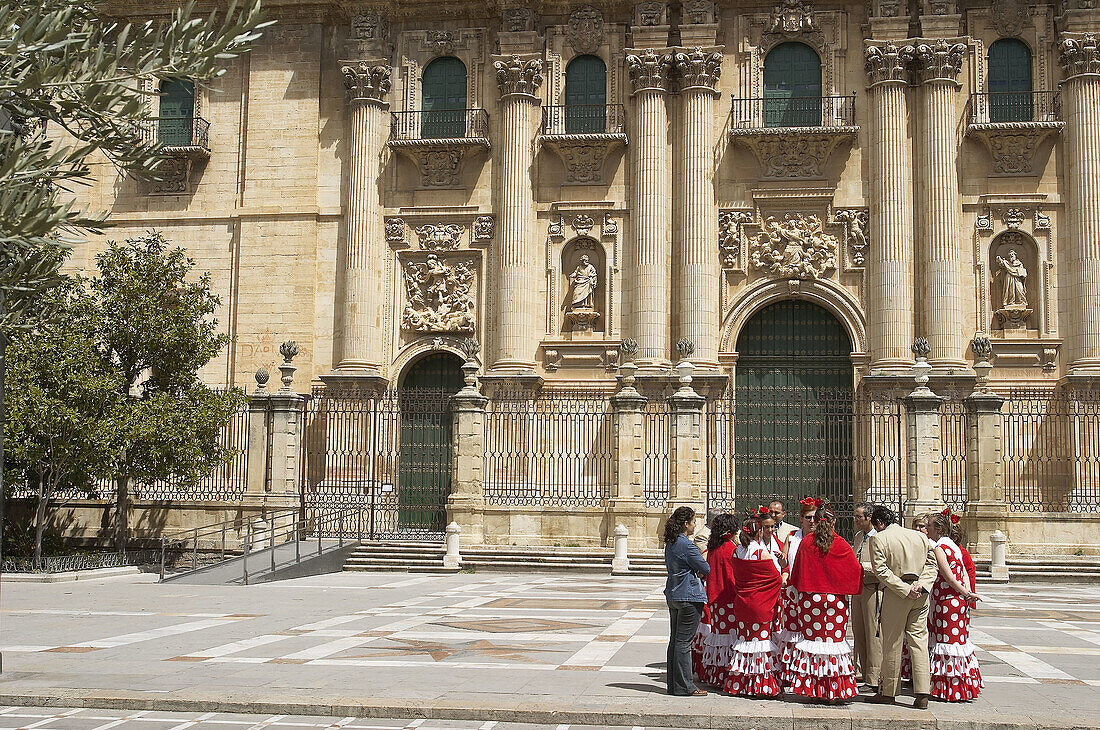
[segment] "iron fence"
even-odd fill
[[[986,123],[1015,123],[1019,122],[1036,123],[1050,123],[1062,121],[1062,114],[1060,93],[1056,91],[1039,91],[1037,92],[1008,92],[972,93],[969,98],[966,112],[967,124]]]
[[[663,396],[648,398],[643,415],[643,429],[644,437],[642,467],[642,495],[646,507],[664,508],[667,504],[671,482],[670,459],[672,419],[668,400]]]
[[[158,117],[150,118],[147,123],[143,123],[142,136],[147,141],[155,141],[166,147],[173,148],[199,148],[209,152],[209,134],[210,122],[200,117]]]
[[[854,126],[855,94],[848,96],[766,97],[732,99],[732,119],[736,128],[830,127]]]
[[[1100,392],[1092,390],[1055,390],[1021,389],[1009,392],[1002,410],[1002,454],[1005,497],[1011,510],[1023,512],[1095,513],[1100,511]]]
[[[372,539],[442,539],[445,526],[445,503],[450,488],[452,416],[449,393],[434,389],[406,389],[383,392],[347,391],[318,389],[306,409],[301,449],[303,509],[360,509],[364,514],[363,534]]]
[[[947,397],[941,405],[940,414],[941,474],[941,498],[945,505],[958,512],[965,510],[968,499],[968,489],[966,480],[967,422],[965,402],[954,393]]]
[[[609,497],[614,471],[614,456],[611,407],[608,394],[596,391],[500,391],[490,399],[485,416],[484,495],[488,505],[575,507],[601,507]]]
[[[45,556],[38,562],[32,557],[23,557],[5,558],[0,565],[2,572],[25,573],[57,573],[118,567],[141,566],[155,565],[159,560],[159,550],[144,550],[129,550],[125,552],[92,552],[81,554],[57,556]]]
[[[451,109],[447,110],[427,110],[391,112],[391,140],[408,142],[413,141],[439,139],[465,139],[470,138],[483,139],[488,137],[488,115],[484,109]]]
[[[854,459],[856,472],[854,500],[888,507],[900,515],[904,505],[906,490],[906,467],[905,414],[901,395],[889,392],[871,392],[861,389],[855,398],[855,436]]]
[[[609,134],[622,135],[625,129],[623,105],[618,104],[590,105],[551,105],[543,107],[542,128],[541,135]]]

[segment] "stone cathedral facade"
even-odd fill
[[[454,382],[467,337],[480,343],[478,376],[483,387],[617,390],[624,360],[633,360],[638,384],[672,381],[686,339],[698,392],[805,384],[877,391],[913,390],[914,338],[927,339],[932,390],[972,391],[978,362],[993,362],[988,382],[995,392],[1075,387],[1100,377],[1100,44],[1100,12],[1090,0],[870,0],[701,0],[626,2],[341,2],[278,0],[267,6],[277,25],[208,88],[180,81],[162,92],[159,135],[184,126],[167,179],[151,185],[116,178],[107,165],[88,202],[112,210],[117,239],[156,227],[212,273],[232,345],[204,374],[213,385],[250,387],[257,367],[272,368],[283,339],[299,343],[297,387],[401,387],[414,375],[419,383]],[[1064,519],[1084,536],[1097,516],[1092,508]],[[119,6],[120,14],[140,18],[156,11],[156,3]],[[90,266],[94,246],[78,252],[76,264]],[[991,352],[970,345],[980,334],[989,338]]]

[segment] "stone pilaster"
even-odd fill
[[[691,386],[693,365],[685,360],[677,364],[676,368],[680,375],[681,387],[669,397],[672,422],[670,452],[670,490],[667,507],[691,506],[698,514],[704,511],[703,497],[704,473],[702,438],[702,417],[705,400]]]
[[[1066,77],[1061,87],[1065,120],[1066,261],[1065,271],[1070,286],[1065,301],[1074,303],[1070,309],[1070,324],[1065,333],[1070,375],[1100,375],[1100,53],[1097,36],[1086,34],[1080,36],[1064,37],[1059,46],[1059,59]]]
[[[722,53],[696,49],[674,53],[673,62],[680,82],[681,120],[677,143],[683,174],[675,183],[674,194],[681,209],[681,224],[678,238],[674,239],[677,282],[674,288],[678,301],[677,335],[695,343],[693,363],[712,371],[718,369],[719,309],[719,277],[721,268],[718,260],[717,237],[717,206],[713,183],[714,157],[714,101],[718,95],[715,89],[721,72]]]
[[[382,213],[378,192],[381,153],[389,127],[388,103],[384,100],[391,87],[391,68],[383,62],[361,61],[344,65],[342,69],[347,96],[348,170],[345,200],[346,244],[342,269],[339,310],[342,314],[342,353],[336,371],[337,375],[379,377],[384,369],[379,357],[382,352],[383,265],[385,254]]]
[[[670,350],[670,309],[669,202],[671,198],[671,168],[667,137],[667,121],[666,96],[671,54],[646,50],[626,55],[626,61],[633,92],[633,122],[631,126],[630,165],[632,184],[629,188],[630,234],[624,254],[624,332],[629,332],[639,343],[637,361],[643,370],[667,367]]]
[[[976,392],[965,398],[967,443],[966,472],[968,500],[966,510],[966,536],[971,552],[984,555],[990,550],[990,536],[998,531],[1007,532],[1008,507],[1004,494],[1002,456],[1002,418],[1001,409],[1005,399],[991,392]]]
[[[905,398],[906,424],[907,492],[903,515],[907,525],[917,515],[941,509],[942,481],[942,451],[940,437],[940,415],[939,410],[942,399],[922,385]]]
[[[630,538],[636,546],[644,546],[648,535],[645,506],[643,496],[643,474],[645,443],[645,407],[647,399],[634,388],[633,383],[636,366],[629,362],[620,366],[621,389],[611,397],[613,413],[613,447],[615,451],[615,480],[612,486],[612,494],[608,506],[609,524],[625,526],[629,532]]]
[[[872,373],[878,375],[907,375],[913,363],[909,348],[913,335],[913,218],[912,151],[908,132],[905,90],[907,86],[906,47],[887,44],[867,47],[865,55],[870,97],[871,141],[867,150],[870,172],[869,200],[870,206],[870,244],[867,248],[867,275],[868,289],[867,334]]]
[[[477,365],[468,360],[463,369],[466,373],[466,386],[452,398],[453,427],[453,452],[451,487],[447,500],[447,520],[458,524],[467,544],[484,544],[484,479],[483,466],[485,454],[484,430],[485,408],[488,401],[477,389],[475,376]]]
[[[958,123],[957,96],[961,87],[957,79],[967,49],[965,44],[940,41],[912,46],[910,53],[921,85],[919,162],[916,166],[919,178],[918,229],[921,245],[917,247],[922,329],[931,347],[930,363],[936,371],[965,372],[968,368],[964,357],[967,337],[960,323],[964,322],[959,235],[961,214],[958,184]]]
[[[543,82],[543,62],[537,58],[515,55],[496,59],[494,65],[501,102],[501,128],[499,242],[494,258],[496,266],[496,338],[492,374],[534,375],[534,358],[543,327],[538,322],[538,297],[531,295],[538,288],[540,253],[532,232],[535,207],[531,173],[533,161],[533,121],[536,108],[540,103],[539,90]]]

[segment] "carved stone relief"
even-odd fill
[[[456,186],[459,181],[459,172],[464,155],[461,150],[451,149],[428,149],[417,150],[413,155],[421,178],[422,185],[426,187],[435,187]]]
[[[495,232],[495,218],[490,215],[477,216],[472,227],[472,237],[474,241],[490,241],[494,238]]]
[[[923,82],[942,79],[956,81],[968,48],[962,43],[950,43],[942,39],[932,44],[920,44],[905,47],[903,55],[908,56],[915,68],[919,78]]]
[[[391,244],[403,244],[406,240],[406,228],[404,220],[398,217],[387,217],[384,222],[386,241]]]
[[[511,94],[523,94],[536,96],[543,82],[542,72],[543,68],[542,60],[536,58],[524,59],[514,54],[511,58],[494,61],[494,67],[496,71],[496,79],[501,97]]]
[[[609,153],[621,146],[621,142],[613,143],[609,140],[600,140],[586,141],[579,139],[588,135],[567,135],[559,137],[551,138],[544,137],[542,143],[554,151],[561,160],[566,172],[567,181],[573,183],[587,183],[598,182],[602,179],[604,165]]]
[[[583,214],[575,217],[572,221],[570,225],[578,235],[587,236],[590,232],[595,224],[594,219],[589,215]]]
[[[716,16],[715,5],[712,0],[686,0],[682,4],[682,24],[691,25],[695,25],[712,24],[716,22]]]
[[[867,228],[869,221],[869,213],[867,208],[847,208],[834,211],[834,220],[845,226],[845,241],[848,261],[852,269],[865,266],[865,257],[868,243],[867,238]]]
[[[754,154],[761,168],[762,176],[769,178],[819,178],[824,176],[825,168],[834,149],[844,140],[854,138],[856,130],[847,128],[813,130],[801,127],[798,134],[792,134],[780,128],[774,128],[769,130],[730,130],[730,138],[747,146]]]
[[[1011,37],[1019,34],[1031,24],[1028,0],[992,0],[990,14],[990,22],[1001,37]]]
[[[753,268],[773,277],[792,279],[814,279],[823,278],[836,269],[838,245],[836,237],[825,232],[822,220],[816,216],[798,213],[787,213],[781,220],[774,216],[768,217],[764,222],[761,233],[752,240],[750,258]]]
[[[1024,334],[1034,310],[1029,301],[1029,275],[1034,274],[1033,244],[1025,234],[1011,229],[995,238],[990,250],[990,270],[999,293],[998,306],[994,312],[996,326],[1009,335],[1016,333]]]
[[[788,38],[800,38],[819,48],[824,43],[824,34],[816,22],[812,5],[801,0],[784,0],[774,7],[769,25],[760,38],[763,48],[769,48]]]
[[[404,274],[406,301],[402,319],[402,329],[420,332],[469,332],[475,329],[475,305],[473,289],[476,267],[475,261],[468,258],[445,258],[429,253],[424,261],[409,260],[404,262]]]
[[[166,195],[188,194],[190,187],[190,176],[192,165],[191,160],[185,155],[174,155],[165,159],[157,169],[157,175],[158,179],[151,182],[149,190],[151,194]]]
[[[427,30],[424,42],[424,46],[436,55],[448,55],[454,52],[456,43],[458,39],[457,34],[452,31]]]
[[[741,259],[745,241],[744,225],[754,221],[754,213],[750,210],[727,210],[719,211],[718,224],[718,238],[719,256],[722,268],[727,271],[734,271],[741,270],[743,266]]]
[[[605,213],[601,225],[601,236],[605,238],[612,237],[619,233],[619,228],[618,224],[609,213]]]
[[[360,14],[353,17],[352,22],[352,35],[355,40],[362,41],[371,41],[384,39],[387,36],[388,26],[385,18],[377,14]]]
[[[639,3],[635,7],[635,11],[636,25],[647,27],[668,25],[667,10],[667,5],[663,2],[657,2],[651,1]]]
[[[421,250],[438,251],[447,251],[457,249],[460,243],[460,238],[464,231],[464,227],[458,224],[446,224],[440,223],[419,226],[414,229],[418,237]]]
[[[635,91],[640,91],[644,89],[667,89],[668,73],[672,60],[672,55],[668,53],[663,53],[659,55],[652,50],[646,50],[640,54],[630,54],[626,56],[626,60],[629,79]]]
[[[349,102],[366,100],[383,102],[391,87],[391,68],[387,65],[371,65],[362,61],[355,64],[350,64],[342,67],[345,88]]]
[[[505,32],[514,33],[535,31],[536,17],[534,11],[525,7],[515,7],[502,10],[502,27]]]
[[[577,53],[588,54],[595,53],[604,42],[604,26],[602,13],[591,6],[583,6],[572,13],[569,18],[565,33],[567,40]]]

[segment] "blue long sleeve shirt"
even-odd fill
[[[686,535],[680,535],[674,543],[666,543],[664,550],[664,558],[668,575],[664,593],[668,600],[697,603],[704,603],[708,600],[698,574],[707,575],[710,571],[710,566],[703,558],[697,546]]]

